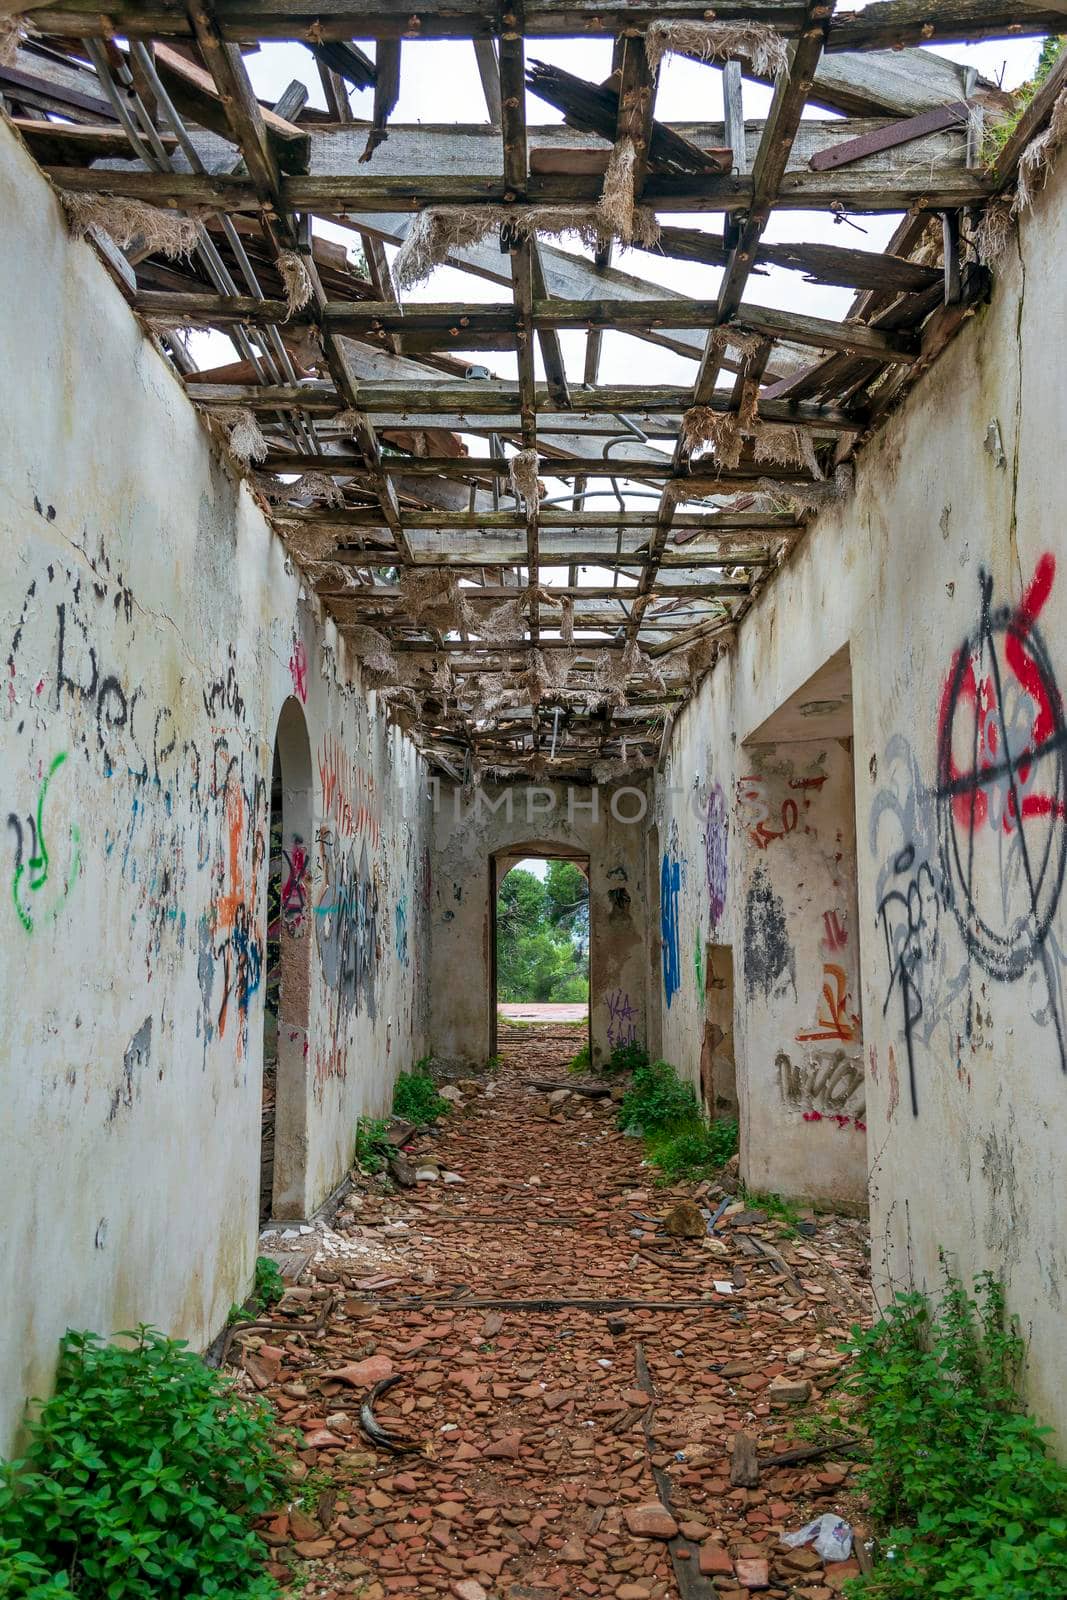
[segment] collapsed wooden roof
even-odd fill
[[[17,55],[0,69],[0,90],[17,126],[204,409],[227,421],[280,530],[382,693],[431,756],[449,769],[619,774],[653,760],[677,711],[816,506],[848,490],[850,456],[989,289],[980,218],[1005,187],[1064,76],[1044,88],[993,166],[983,164],[982,120],[1011,108],[1000,89],[928,47],[941,43],[1046,34],[1063,25],[1063,6],[975,0],[887,0],[835,15],[833,0],[604,4],[594,0],[435,0],[404,7],[356,0],[312,10],[295,0],[199,0],[195,3],[32,5]],[[393,126],[407,39],[470,39],[485,93],[485,122]],[[700,60],[721,77],[725,121],[669,126],[656,117],[657,61],[667,50]],[[299,78],[271,108],[256,99],[241,52],[271,39],[303,43],[329,109],[315,111]],[[691,383],[599,384],[601,341],[609,329],[692,360]],[[841,322],[757,304],[748,281],[771,266],[855,293]],[[693,299],[610,263],[616,244],[722,269],[716,299]],[[397,288],[384,244],[401,244],[400,278],[412,282],[442,261],[500,287],[493,303],[410,300]],[[902,213],[887,252],[804,240],[802,213]],[[613,39],[613,73],[598,85],[537,61],[538,39]],[[234,359],[197,371],[178,328],[224,331]],[[745,118],[744,78],[774,84],[767,117]],[[801,214],[792,243],[764,239],[772,212]],[[584,330],[582,371],[567,367],[560,332]],[[535,95],[564,113],[564,126],[527,124]],[[321,222],[350,231],[363,253],[358,270]],[[492,376],[482,353],[511,352],[516,380]],[[351,89],[374,88],[372,120],[352,116]],[[677,213],[708,215],[708,228],[672,225]],[[838,115],[801,121],[808,103]],[[195,225],[168,240],[178,214]],[[548,242],[572,232],[581,250]]]

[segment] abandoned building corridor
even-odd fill
[[[674,1238],[661,1221],[691,1188],[656,1189],[641,1162],[641,1141],[619,1133],[604,1082],[566,1075],[574,1031],[562,1026],[511,1028],[502,1022],[500,1071],[460,1080],[460,1100],[437,1134],[415,1138],[410,1161],[425,1174],[417,1189],[386,1193],[374,1179],[360,1178],[319,1242],[314,1263],[275,1314],[273,1323],[231,1343],[231,1357],[304,1436],[303,1458],[320,1486],[317,1512],[272,1517],[266,1531],[280,1575],[293,1555],[305,1558],[309,1593],[480,1597],[501,1593],[536,1600],[583,1596],[638,1600],[683,1594],[690,1600],[803,1582],[814,1594],[825,1580],[823,1562],[809,1550],[777,1551],[776,1536],[826,1512],[852,1512],[849,1452],[776,1465],[773,1457],[798,1445],[795,1422],[841,1375],[839,1340],[866,1308],[865,1224],[827,1215],[786,1239],[775,1218],[735,1202],[708,1233],[705,1220],[721,1210],[719,1187],[703,1186],[700,1237]],[[372,1413],[383,1429],[413,1445],[409,1455],[369,1450],[357,1413],[372,1385],[394,1378]],[[826,1568],[835,1587],[857,1564],[838,1561]],[[305,1337],[299,1325],[325,1323]]]

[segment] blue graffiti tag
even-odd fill
[[[679,910],[678,906],[681,877],[681,868],[678,860],[665,853],[662,860],[660,894],[662,955],[664,989],[668,1006],[681,985],[679,935]]]

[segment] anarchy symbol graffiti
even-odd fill
[[[970,955],[993,977],[1010,983],[1039,963],[1044,966],[1062,1063],[1067,1067],[1062,1025],[1047,940],[1061,894],[1067,862],[1067,728],[1061,696],[1037,619],[1049,595],[1055,574],[1055,558],[1045,555],[1018,608],[992,606],[992,578],[980,573],[980,615],[977,629],[957,652],[943,690],[939,728],[938,765],[939,837],[944,884]]]

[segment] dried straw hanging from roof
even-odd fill
[[[646,33],[646,51],[650,67],[655,72],[666,53],[682,54],[711,63],[723,63],[732,58],[747,60],[756,76],[773,77],[788,65],[788,54],[784,39],[769,25],[758,23],[712,23],[654,21]]]
[[[519,451],[509,459],[509,483],[513,494],[520,503],[528,516],[537,508],[540,496],[540,486],[538,480],[539,457],[536,449],[528,448]]]
[[[1017,190],[1013,209],[1016,214],[1030,207],[1037,191],[1043,187],[1052,169],[1056,155],[1067,138],[1067,83],[1057,96],[1047,125],[1026,147],[1019,160]]]
[[[58,197],[66,213],[73,235],[84,238],[94,226],[108,236],[121,250],[139,242],[148,253],[177,258],[190,254],[198,240],[198,225],[196,221],[133,199],[61,190]]]
[[[268,453],[268,445],[254,414],[249,409],[239,409],[222,417],[228,428],[230,450],[236,459],[246,466],[252,461],[262,461]]]
[[[295,250],[283,250],[278,252],[276,263],[284,288],[288,311],[290,317],[302,310],[311,300],[313,293],[313,281],[308,267],[302,255]]]

